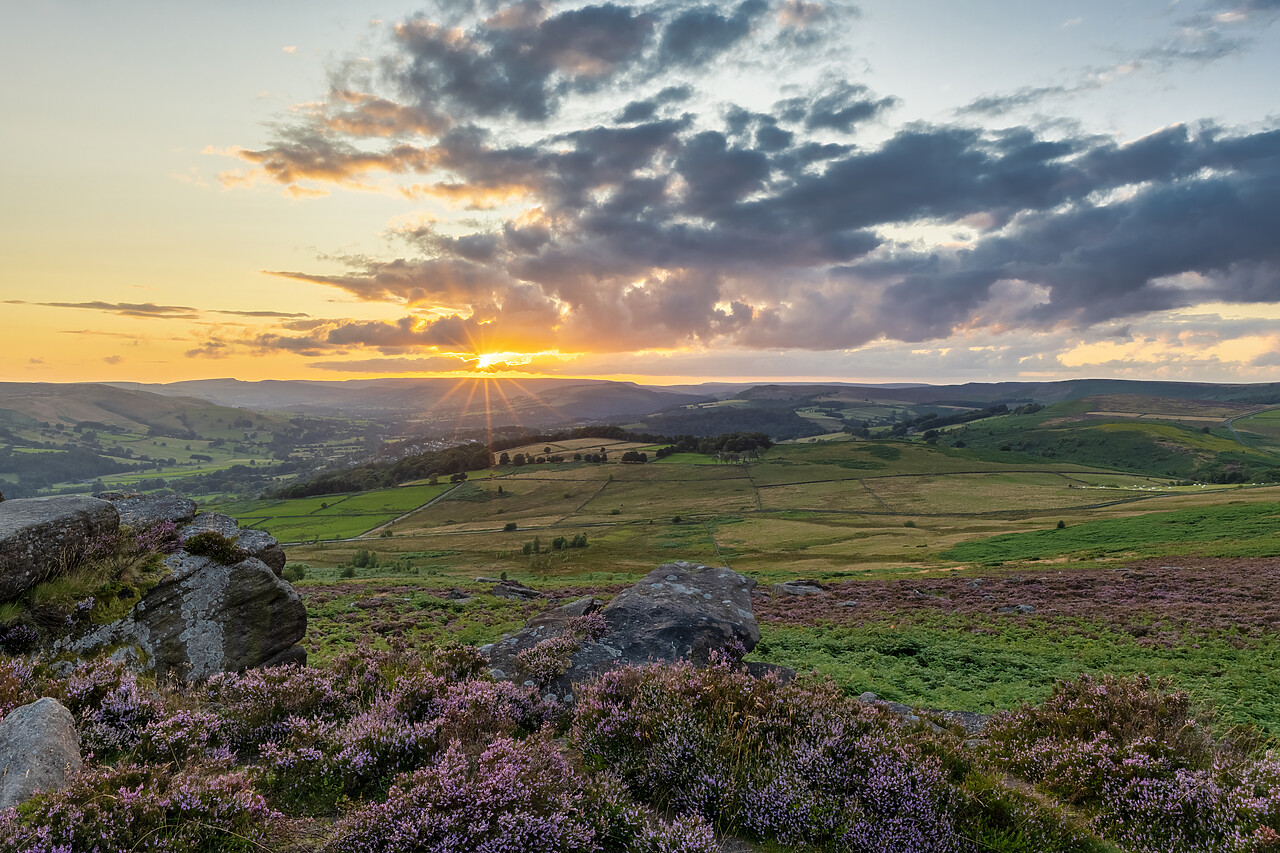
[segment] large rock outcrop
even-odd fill
[[[306,631],[306,610],[296,591],[260,560],[251,556],[231,565],[181,551],[164,559],[171,574],[151,591],[122,619],[98,628],[85,635],[56,644],[55,649],[83,654],[97,649],[110,650],[113,656],[163,677],[173,676],[191,681],[203,680],[216,673],[287,662],[305,663],[305,652],[296,645]]]
[[[172,494],[142,496],[105,492],[102,499],[79,496],[9,500],[0,505],[0,602],[18,599],[33,585],[75,564],[98,541],[109,542],[120,533],[121,520],[139,532],[166,521],[182,526],[178,532],[182,547],[198,533],[216,532],[230,541],[225,548],[200,553],[218,553],[226,562],[181,550],[164,557],[164,575],[124,617],[105,625],[72,628],[72,635],[48,639],[53,653],[69,660],[105,651],[139,669],[154,671],[157,675],[199,680],[216,673],[290,662],[305,663],[305,652],[297,644],[306,630],[306,609],[294,588],[280,577],[286,556],[276,539],[263,531],[241,530],[230,517],[211,513],[197,515],[194,501]]]
[[[663,564],[600,610],[605,624],[603,635],[581,641],[568,659],[563,673],[551,679],[533,677],[523,663],[541,643],[543,649],[554,649],[572,628],[575,620],[599,609],[599,602],[587,597],[534,619],[517,634],[486,648],[494,676],[520,681],[541,681],[547,692],[570,701],[574,683],[618,666],[684,660],[706,664],[713,652],[739,646],[748,651],[759,641],[760,633],[752,611],[751,592],[756,582],[727,568],[713,568],[686,562]]]
[[[82,768],[78,733],[71,712],[54,698],[42,698],[36,702],[13,709],[0,723],[0,810],[16,806],[38,792],[50,792],[63,787],[70,776]]]
[[[170,521],[177,525],[186,524],[196,517],[198,509],[195,501],[171,492],[154,493],[142,495],[124,492],[102,492],[94,496],[111,502],[116,508],[120,516],[120,522],[138,531],[144,530],[162,522]]]
[[[98,540],[113,536],[120,526],[119,515],[112,503],[82,495],[61,496],[10,500],[0,503],[0,601],[16,598],[37,583],[73,563]]]

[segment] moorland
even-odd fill
[[[330,827],[334,813],[372,839],[378,822],[447,801],[446,764],[483,789],[487,773],[543,772],[564,757],[531,733],[555,714],[505,698],[511,705],[489,758],[427,750],[411,768],[393,764],[315,796],[302,781],[341,766],[343,737],[356,737],[391,700],[401,714],[422,696],[398,677],[456,679],[457,648],[490,643],[553,607],[589,594],[607,599],[665,561],[727,565],[758,582],[754,606],[763,639],[747,657],[801,672],[786,701],[822,720],[863,719],[842,747],[876,756],[896,783],[865,777],[835,781],[835,766],[814,766],[803,798],[794,791],[796,756],[838,747],[769,739],[778,688],[748,685],[733,670],[649,672],[603,687],[562,726],[584,763],[557,772],[569,780],[594,767],[614,767],[631,794],[669,819],[661,839],[611,849],[713,849],[687,815],[709,819],[719,837],[752,839],[767,849],[1268,850],[1280,822],[1280,779],[1266,750],[1280,729],[1280,398],[1273,387],[1098,382],[1015,387],[891,388],[776,386],[719,389],[660,410],[497,431],[426,434],[412,418],[390,429],[374,418],[233,409],[191,425],[193,448],[229,417],[244,418],[222,442],[234,454],[309,423],[335,430],[329,443],[295,443],[248,480],[208,494],[201,503],[287,542],[287,574],[307,604],[312,683],[220,681],[211,714],[242,705],[266,727],[280,712],[315,716],[314,733],[273,741],[259,729],[239,735],[238,760],[269,767],[266,803]],[[948,841],[903,832],[872,848],[816,828],[836,789],[866,805],[878,789],[914,820],[962,828]],[[1001,712],[979,750],[898,731],[854,698],[867,692],[926,711]],[[63,452],[52,433],[84,436],[84,424],[55,411],[49,426],[9,416],[9,453]],[[616,735],[618,719],[664,731],[672,708],[691,751],[681,760]],[[369,472],[359,490],[285,497],[295,489],[356,470]],[[755,737],[786,754],[786,767],[735,764]],[[744,714],[766,728],[724,741],[716,714]],[[541,593],[531,602],[497,597],[488,578],[510,578]],[[692,772],[724,776],[738,799],[693,790]],[[460,470],[449,444],[493,450],[488,463]],[[300,705],[257,706],[273,689],[315,698]],[[141,472],[119,472],[109,484],[145,490]],[[759,427],[775,440],[730,450]],[[811,580],[814,594],[794,595],[776,585]],[[175,441],[139,431],[110,434],[135,441]],[[781,802],[754,799],[766,777]],[[386,694],[361,694],[361,671]],[[1081,765],[1102,767],[1095,779],[1072,776]],[[418,775],[389,788],[398,771],[415,768]],[[592,788],[592,809],[614,796]],[[366,849],[401,849],[384,838]]]

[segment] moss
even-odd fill
[[[248,557],[248,553],[239,547],[234,540],[214,531],[206,531],[194,535],[184,541],[183,547],[189,554],[207,557],[225,565],[233,565],[242,561]]]

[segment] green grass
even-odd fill
[[[1132,553],[1137,555],[1195,553],[1210,556],[1259,557],[1280,555],[1280,503],[1262,502],[1232,504],[1166,512],[1158,512],[1133,517],[1094,521],[1059,529],[1055,528],[1005,535],[959,544],[943,552],[941,558],[966,562],[1002,562],[1074,555],[1100,556]]]
[[[239,500],[223,503],[212,503],[206,508],[233,516],[244,525],[265,530],[282,541],[304,541],[318,538],[325,539],[350,538],[382,525],[431,501],[450,489],[450,485],[446,483],[434,486],[424,485],[294,500]]]
[[[1166,675],[1203,703],[1219,709],[1228,723],[1257,725],[1272,736],[1280,735],[1280,639],[1270,635],[1241,646],[1227,637],[1207,638],[1169,648],[1143,645],[1130,636],[1096,624],[1087,631],[1065,630],[1041,621],[1021,623],[1009,619],[984,625],[960,618],[941,617],[933,624],[898,628],[884,623],[857,627],[766,627],[751,658],[786,665],[801,671],[816,669],[853,695],[870,690],[882,698],[931,709],[989,711],[1014,708],[1021,702],[1040,702],[1049,695],[1055,682],[1085,673]]]
[[[1026,572],[1034,560],[1191,554],[1249,556],[1280,554],[1280,489],[1233,490],[1173,489],[1168,480],[986,450],[935,448],[914,441],[845,441],[773,448],[760,463],[731,465],[685,464],[677,458],[660,465],[546,464],[515,469],[493,480],[478,477],[398,524],[393,538],[289,548],[290,560],[306,562],[313,656],[321,661],[363,639],[405,635],[416,643],[448,637],[481,644],[519,627],[530,612],[478,596],[464,606],[438,598],[452,585],[475,590],[475,577],[502,574],[556,595],[610,594],[668,560],[728,564],[766,584],[799,576],[829,581],[894,581],[927,590],[932,577],[999,572],[981,564],[1011,563],[1010,572]],[[792,627],[766,620],[758,658],[831,675],[849,692],[869,691],[925,707],[989,710],[1042,699],[1056,680],[1087,672],[1167,674],[1202,700],[1224,707],[1230,720],[1256,723],[1280,735],[1280,639],[1225,630],[1172,639],[1167,646],[1043,607],[1032,619],[954,613],[900,620],[872,615],[868,624]],[[228,507],[275,519],[277,535],[336,537],[401,508],[407,489],[289,502],[239,502]],[[524,555],[525,542],[586,533],[588,548]],[[359,549],[377,551],[379,565],[343,582],[338,567],[350,563]]]

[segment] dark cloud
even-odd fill
[[[775,107],[783,120],[791,122],[802,122],[806,129],[832,129],[848,133],[857,124],[874,118],[897,103],[897,98],[891,97],[875,98],[866,86],[839,81],[813,99],[793,98],[779,102]]]
[[[476,359],[461,359],[451,356],[435,356],[431,357],[358,359],[335,361],[318,361],[308,364],[312,368],[329,371],[342,372],[398,374],[409,374],[451,372],[470,369],[476,364]]]
[[[1009,93],[988,95],[977,98],[956,111],[961,115],[977,115],[1000,116],[1021,108],[1035,105],[1048,98],[1072,94],[1079,91],[1079,87],[1058,85],[1041,87],[1023,87]]]
[[[210,312],[219,314],[246,317],[251,318],[304,318],[310,316],[305,313],[299,312],[282,312],[263,310],[244,311],[234,310],[217,310]]]
[[[57,302],[29,302],[21,300],[5,300],[6,304],[27,304],[48,307],[86,309],[134,317],[181,319],[193,319],[197,317],[199,309],[186,306],[157,305],[152,303],[112,303],[97,301],[75,303]]]
[[[394,323],[300,318],[235,345],[332,357],[375,351],[394,359],[467,357],[490,351],[616,352],[695,345],[821,350],[857,347],[879,339],[926,341],[988,329],[1056,330],[1127,324],[1128,318],[1212,300],[1241,303],[1280,301],[1280,129],[1247,133],[1206,124],[1170,127],[1126,144],[1063,126],[1052,131],[922,123],[899,126],[871,145],[857,134],[897,103],[856,81],[815,74],[818,84],[774,90],[751,105],[728,104],[700,75],[750,48],[759,62],[795,55],[794,29],[829,36],[828,12],[804,1],[775,6],[777,21],[762,3],[582,7],[564,12],[531,1],[452,28],[421,17],[398,27],[379,94],[339,95],[268,148],[244,155],[277,182],[346,183],[374,173],[402,176],[404,192],[490,212],[481,217],[397,231],[400,258],[338,257],[339,273],[279,272],[275,275],[339,289],[360,300],[395,303],[406,315]],[[962,112],[991,115],[1075,91],[1066,86],[1025,89],[973,101]],[[930,245],[912,229],[928,225],[957,234],[955,244]],[[637,86],[653,95],[623,101]],[[207,343],[201,356],[224,349]]]
[[[210,339],[191,349],[185,351],[184,355],[189,358],[201,358],[218,359],[228,357],[231,353],[231,346],[226,342],[216,339]]]
[[[510,116],[526,121],[544,120],[554,113],[563,97],[571,91],[590,91],[638,61],[652,38],[655,22],[651,14],[610,3],[570,10],[546,18],[531,14],[510,15],[500,26],[481,26],[462,33],[422,18],[399,24],[395,30],[408,62],[396,75],[403,92],[420,108],[427,111],[444,110],[451,116],[491,117]]]
[[[625,106],[618,119],[619,123],[633,123],[650,121],[657,117],[659,111],[663,106],[683,102],[693,95],[693,89],[687,85],[667,86],[649,99],[631,101]]]
[[[54,302],[29,302],[21,300],[6,300],[4,304],[26,304],[50,307],[84,309],[136,317],[170,319],[197,319],[201,313],[208,313],[256,318],[294,318],[307,317],[305,313],[266,311],[255,311],[200,309],[188,306],[157,305],[152,303],[112,303],[97,301],[76,303]]]
[[[754,20],[761,16],[768,7],[764,0],[745,0],[730,14],[722,14],[717,6],[705,5],[685,10],[668,23],[662,35],[659,56],[664,63],[677,66],[691,66],[704,64],[745,39],[749,35]]]
[[[380,172],[399,174],[426,171],[432,164],[427,150],[403,143],[381,152],[365,151],[348,142],[313,127],[285,127],[271,147],[261,150],[243,150],[237,153],[240,158],[260,167],[267,176],[281,184],[295,184],[301,180],[344,183],[370,173]],[[224,181],[236,182],[234,177],[225,177]]]

